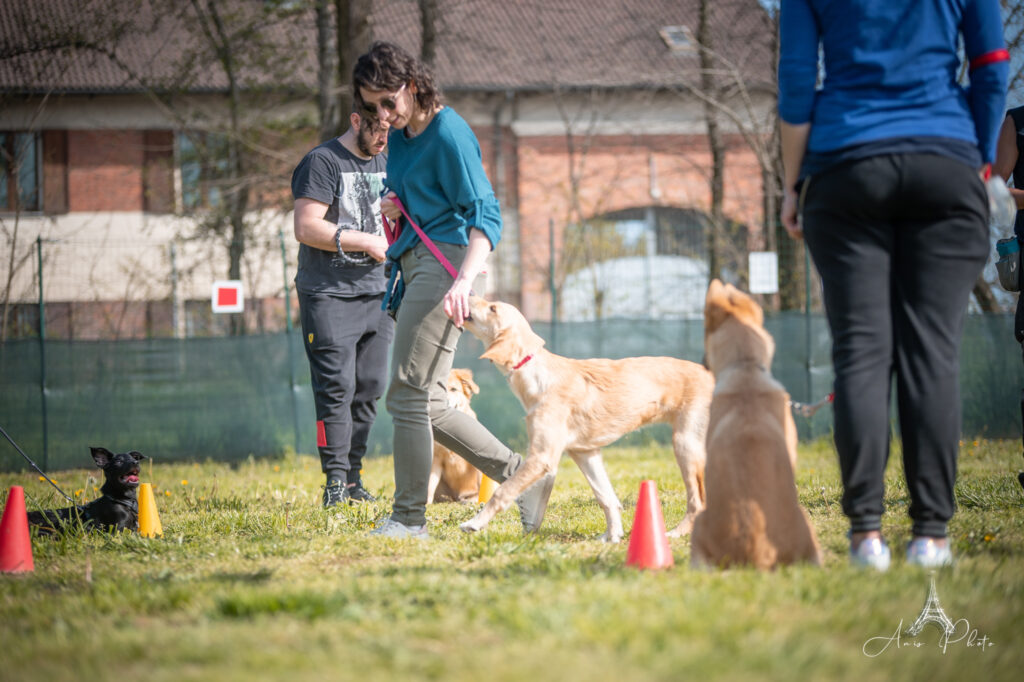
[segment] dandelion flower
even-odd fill
[[[83,489],[79,489],[74,492],[74,496],[77,497],[81,496],[84,492],[84,490]]]
[[[164,492],[165,496],[170,497],[171,495],[171,491],[169,490],[165,490]]]
[[[40,475],[38,478],[39,481],[44,481],[46,480],[44,476]]]
[[[183,486],[187,486],[188,484],[188,480],[184,479],[181,481],[181,485]]]
[[[274,465],[273,469],[275,472],[279,472],[280,470],[280,466],[278,465]]]
[[[990,534],[986,534],[984,537],[984,541],[986,542],[990,542],[994,539],[994,535]]]

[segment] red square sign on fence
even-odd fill
[[[238,280],[229,280],[225,281],[216,281],[213,283],[211,303],[213,313],[231,313],[242,312],[244,308],[244,297],[242,287],[242,282]]]

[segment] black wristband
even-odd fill
[[[345,228],[339,226],[334,236],[334,241],[336,246],[336,250],[339,256],[344,257],[344,251],[341,245],[341,234]]]
[[[341,245],[341,236],[342,232],[347,230],[351,231],[352,228],[339,226],[335,234],[334,239],[336,247],[336,257],[332,258],[332,262],[344,265],[368,265],[375,262],[368,253],[360,251],[346,252]]]

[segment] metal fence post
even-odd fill
[[[279,240],[282,258],[283,278],[286,319],[286,332],[288,355],[288,363],[290,383],[290,395],[293,415],[294,447],[297,455],[300,448],[300,421],[298,408],[297,393],[298,389],[293,359],[294,341],[290,301],[290,290],[288,282],[287,253],[283,229],[279,228]]]
[[[551,303],[551,312],[550,316],[551,330],[551,346],[552,352],[557,352],[558,347],[557,340],[557,290],[555,278],[556,273],[555,254],[555,243],[554,224],[553,219],[549,218],[549,284]]]
[[[46,346],[44,286],[43,277],[42,238],[40,234],[37,238],[38,291],[39,325],[40,369],[40,390],[42,413],[43,449],[42,466],[44,470],[48,470],[48,420],[47,399]]]
[[[811,261],[808,248],[804,244],[805,262],[805,270],[804,274],[805,284],[805,359],[806,381],[806,401],[812,402],[816,399],[812,393],[813,388],[812,381],[812,334],[811,327],[812,323],[811,312]]]
[[[171,275],[172,324],[173,334],[174,338],[182,338],[181,328],[180,303],[178,275],[176,264],[176,245],[172,242],[169,247]]]

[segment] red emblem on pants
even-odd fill
[[[327,442],[325,428],[323,420],[319,420],[316,422],[317,436],[317,446],[322,447],[327,446]]]

